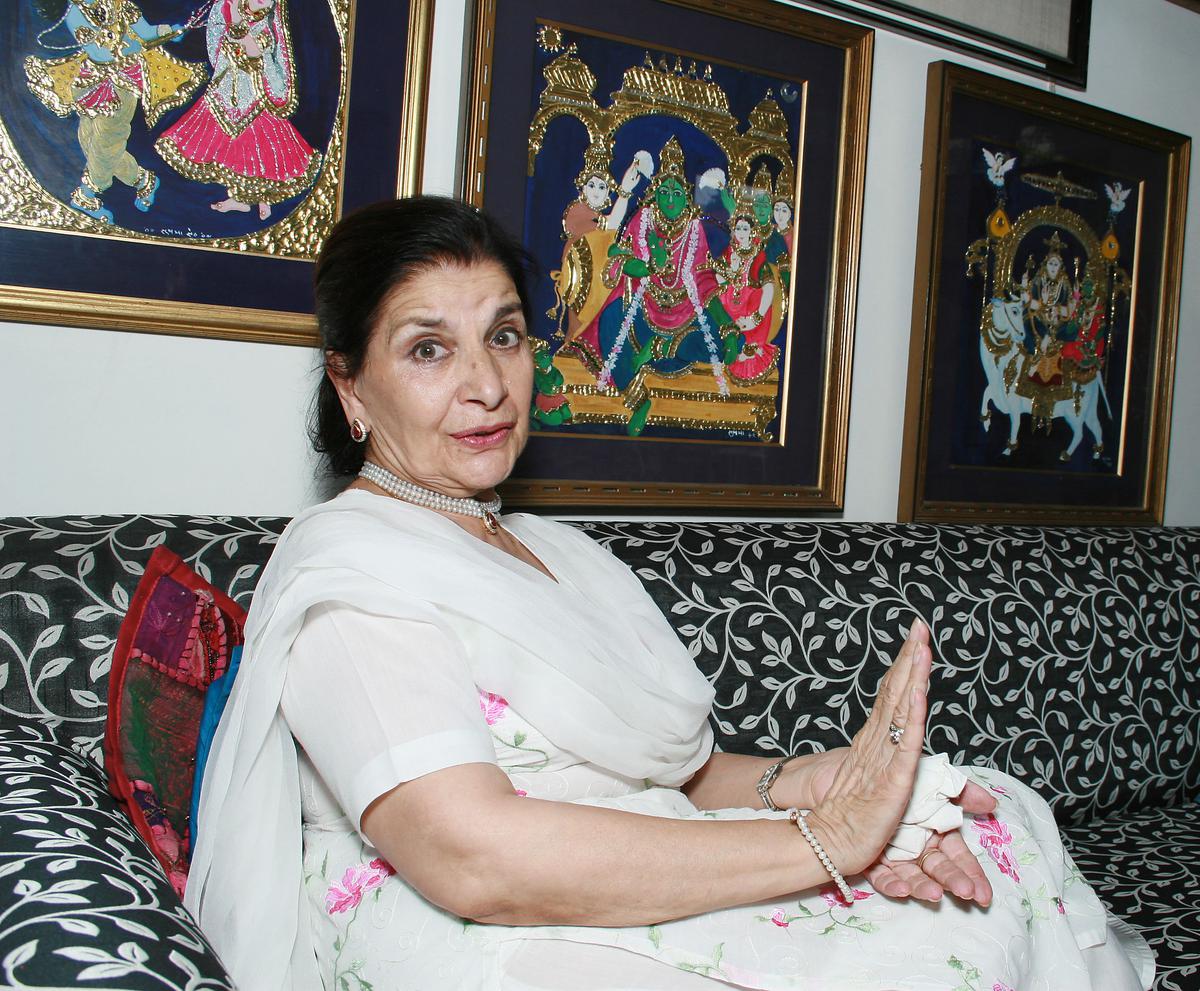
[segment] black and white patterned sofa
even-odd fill
[[[635,569],[717,688],[717,736],[724,750],[778,754],[839,745],[862,720],[878,677],[916,612],[933,627],[938,664],[931,715],[931,745],[962,762],[985,763],[1020,776],[1051,800],[1080,867],[1113,909],[1144,932],[1157,954],[1161,989],[1200,989],[1200,565],[1200,530],[1055,529],[828,523],[694,523],[604,522],[582,527]],[[0,987],[217,990],[231,986],[218,961],[105,787],[101,766],[108,670],[120,622],[153,547],[163,543],[245,606],[285,521],[274,517],[113,517],[0,518]]]

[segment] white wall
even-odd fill
[[[142,512],[292,514],[317,498],[319,489],[302,427],[316,356],[306,349],[117,332],[0,323],[0,421],[8,425],[0,445],[0,514]],[[845,519],[890,520],[895,518],[909,328],[926,66],[944,56],[1029,82],[1024,78],[881,30],[876,39],[856,342]],[[1200,15],[1164,0],[1094,0],[1088,91],[1067,95],[1200,138]],[[1191,180],[1166,514],[1168,524],[1200,524],[1200,447],[1192,433],[1200,419],[1200,291],[1200,161]],[[437,0],[425,188],[435,192],[453,192],[463,36],[463,0]]]

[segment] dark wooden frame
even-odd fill
[[[1163,519],[1191,140],[1184,135],[944,61],[929,68],[903,454],[898,510],[900,521],[973,521],[1039,523],[1160,523]],[[962,222],[961,196],[969,188],[966,170],[970,141],[1003,144],[1019,132],[1035,135],[1043,148],[1066,149],[1086,144],[1091,168],[1134,177],[1138,215],[1131,273],[1131,295],[1125,327],[1138,348],[1129,347],[1120,422],[1122,452],[1107,479],[1088,480],[1067,470],[975,466],[955,462],[942,438],[955,418],[979,413],[947,398],[954,390],[967,395],[963,376],[981,376],[979,335],[987,318],[977,301],[968,313],[950,300],[964,267],[964,251],[981,230]],[[955,350],[960,357],[974,334],[975,363],[952,361]],[[995,126],[980,124],[988,107],[996,110]],[[1070,173],[1072,162],[1063,154],[1055,165]]]
[[[787,511],[840,510],[844,499],[852,345],[862,211],[873,38],[872,30],[766,0],[637,0],[636,17],[669,15],[677,21],[716,26],[707,35],[709,49],[689,48],[697,56],[723,62],[720,24],[732,22],[756,30],[773,46],[797,53],[790,65],[805,65],[804,52],[817,48],[837,54],[838,68],[808,83],[814,91],[808,100],[821,100],[838,121],[830,144],[801,146],[806,156],[818,155],[835,177],[824,194],[809,197],[816,218],[816,200],[823,200],[828,215],[812,227],[830,233],[820,252],[799,262],[820,274],[820,302],[808,325],[821,327],[819,372],[812,390],[817,413],[772,450],[768,470],[745,470],[745,452],[732,443],[638,438],[637,443],[654,444],[654,458],[644,458],[646,472],[629,468],[613,450],[625,440],[567,439],[572,443],[588,445],[588,468],[557,473],[543,446],[556,438],[535,434],[503,493],[508,503],[568,509],[579,506],[660,507],[730,511],[748,507]],[[501,100],[511,84],[528,87],[529,57],[494,42],[511,15],[506,12],[517,0],[478,0],[474,22],[474,59],[468,105],[463,197],[490,210],[512,229],[522,229],[524,185],[510,177],[501,191],[494,157],[502,149],[507,173],[525,167],[524,134],[497,131]],[[558,4],[556,19],[630,41],[631,23],[608,7]],[[707,477],[695,478],[660,466],[685,447],[696,460],[704,460]],[[550,17],[551,0],[522,0],[523,17]],[[787,458],[799,440],[808,444],[812,456]],[[806,214],[797,210],[796,227],[803,230]],[[507,68],[496,69],[500,57],[508,57]],[[647,46],[657,49],[655,39],[646,37]]]
[[[281,258],[253,252],[218,251],[178,240],[148,238],[140,240],[107,234],[100,223],[79,231],[48,230],[16,222],[0,223],[0,320],[311,346],[318,342],[310,292],[312,258]],[[417,193],[420,187],[434,0],[405,0],[360,8],[367,0],[337,0],[349,6],[350,63],[342,68],[349,90],[343,102],[341,174],[335,193],[334,217],[382,198]],[[117,275],[138,272],[138,282]]]

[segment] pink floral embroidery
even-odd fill
[[[1013,989],[1006,985],[1000,982],[995,982],[993,986],[992,991],[1013,991]]]
[[[998,866],[1001,872],[1016,882],[1021,881],[1017,864],[1011,853],[1012,836],[1007,826],[993,815],[989,814],[975,817],[973,826],[980,835],[980,844]]]
[[[831,885],[820,889],[819,893],[829,907],[851,907],[852,903],[846,899],[835,886]],[[854,902],[860,901],[871,897],[873,893],[852,888]]]
[[[338,883],[331,884],[326,894],[326,908],[329,915],[345,912],[358,906],[366,892],[380,885],[396,871],[383,858],[376,858],[366,864],[355,865],[347,868],[340,881],[340,888]]]
[[[516,794],[520,797],[527,797],[528,793],[526,790],[517,788],[519,789],[514,789]]]
[[[1061,897],[1057,897],[1053,900],[1055,900],[1057,911],[1060,915],[1066,915],[1065,903]]]
[[[1006,796],[1010,793],[1002,786],[990,785],[989,788],[994,792],[1002,796]]]
[[[789,927],[790,923],[782,909],[776,909],[770,917],[770,921],[779,927],[784,928]]]
[[[479,690],[479,704],[486,721],[487,725],[491,726],[503,718],[508,707],[507,699],[493,693]]]

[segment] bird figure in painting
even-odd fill
[[[1110,212],[1115,215],[1123,210],[1126,204],[1125,202],[1131,192],[1131,188],[1126,188],[1118,180],[1110,185],[1105,183],[1105,189],[1110,201]]]
[[[1002,152],[992,152],[985,148],[982,153],[988,165],[987,172],[988,179],[997,187],[1003,188],[1006,174],[1013,168],[1017,160],[1015,156],[1007,156]]]

